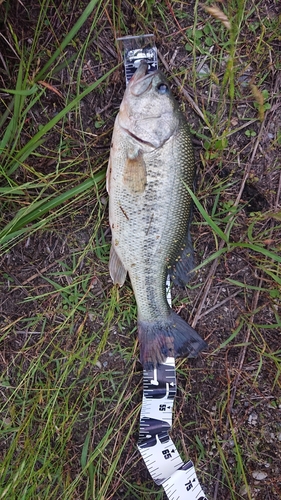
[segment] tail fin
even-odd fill
[[[142,365],[146,368],[152,365],[155,366],[165,361],[167,357],[196,357],[203,349],[207,348],[206,342],[200,337],[198,333],[179,316],[175,313],[172,309],[168,319],[159,320],[155,322],[142,321],[138,321],[138,331],[140,346],[140,358]]]

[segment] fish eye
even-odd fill
[[[169,87],[164,83],[159,83],[157,86],[158,93],[161,94],[165,94],[169,92]]]

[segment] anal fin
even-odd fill
[[[124,283],[126,278],[127,272],[122,263],[118,255],[117,254],[113,245],[111,245],[109,263],[109,268],[110,274],[114,284],[117,284],[121,287]]]

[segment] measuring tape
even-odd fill
[[[143,377],[143,396],[141,413],[140,418],[140,429],[138,447],[150,474],[155,483],[163,486],[167,495],[170,500],[207,500],[198,480],[193,463],[189,461],[185,463],[182,461],[176,448],[173,442],[169,436],[169,432],[172,426],[172,419],[174,399],[176,394],[176,385],[175,358],[167,358],[165,362],[150,370],[144,370]]]
[[[140,430],[138,444],[138,448],[152,478],[157,485],[162,485],[169,500],[207,500],[198,480],[192,461],[183,462],[174,444],[169,435],[172,426],[173,406],[177,388],[176,381],[175,358],[168,357],[165,362],[143,372],[143,395],[140,419]],[[148,63],[148,73],[158,69],[157,54],[153,35],[143,35],[136,37],[125,37],[117,39],[124,48],[124,57],[126,86],[143,59]],[[167,300],[171,307],[170,280],[168,276],[166,286]]]

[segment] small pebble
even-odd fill
[[[267,473],[260,471],[254,471],[252,474],[253,478],[259,481],[265,480],[268,475]]]
[[[239,493],[242,497],[247,496],[251,493],[251,492],[250,488],[245,485],[243,485],[240,489]]]
[[[255,426],[257,425],[258,417],[258,416],[256,412],[252,412],[249,416],[248,418],[248,422],[250,425]]]
[[[203,77],[210,74],[210,69],[208,65],[206,64],[204,64],[200,69],[199,67],[199,72],[197,69],[198,75]]]

